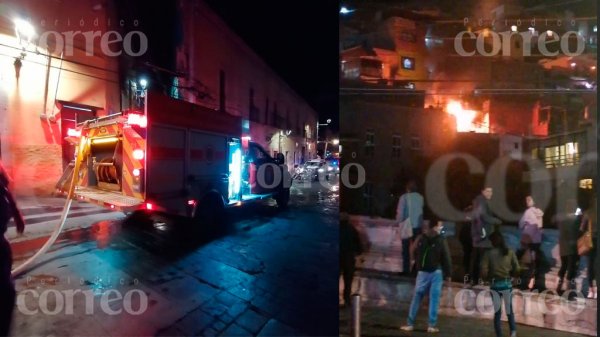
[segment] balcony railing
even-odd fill
[[[580,157],[578,152],[573,154],[566,154],[554,156],[544,157],[544,161],[546,168],[550,168],[563,167],[579,165]]]

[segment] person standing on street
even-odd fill
[[[563,282],[566,274],[567,290],[576,290],[575,279],[578,268],[579,258],[577,251],[577,240],[579,236],[579,231],[582,219],[582,215],[577,213],[575,200],[569,200],[566,204],[565,208],[562,214],[557,215],[554,220],[559,230],[559,249],[561,264],[558,274],[558,282],[556,291],[559,295],[563,295]],[[574,300],[575,293],[570,291],[569,298]]]
[[[18,209],[14,198],[8,189],[9,181],[8,175],[0,163],[0,230],[3,234],[0,238],[0,336],[8,336],[12,319],[12,315],[15,304],[16,294],[13,281],[11,276],[12,264],[12,254],[10,245],[4,235],[8,227],[8,221],[13,218],[19,235],[24,232],[25,224],[22,216]]]
[[[344,302],[342,306],[346,307],[350,305],[350,298],[353,278],[355,270],[355,264],[356,256],[362,254],[363,250],[361,240],[358,232],[351,222],[347,213],[340,213],[340,248],[339,252],[340,256],[340,273],[343,278],[343,282],[344,286],[343,291],[343,298]]]
[[[413,331],[417,313],[423,298],[429,293],[429,313],[428,328],[427,332],[433,333],[438,332],[437,323],[438,312],[444,278],[450,283],[452,269],[451,258],[447,241],[441,233],[443,228],[441,221],[436,221],[433,220],[429,222],[430,228],[423,234],[416,238],[411,255],[415,255],[416,267],[418,271],[413,297],[411,302],[407,321],[407,325],[400,327],[404,331]]]
[[[597,248],[596,244],[598,235],[596,223],[597,219],[597,211],[596,199],[593,199],[589,208],[584,213],[580,230],[584,236],[588,231],[591,232],[592,246],[590,250],[585,254],[587,257],[587,277],[589,288],[587,298],[592,299],[597,299],[597,287],[595,271],[595,264]]]
[[[545,276],[543,268],[544,262],[544,257],[541,249],[543,221],[543,211],[535,206],[534,199],[530,196],[526,196],[526,202],[527,208],[519,222],[519,229],[522,231],[521,236],[521,240],[522,253],[517,255],[527,254],[531,254],[531,259],[530,270],[524,280],[522,280],[524,286],[528,285],[531,277],[535,278],[533,288],[541,292],[545,290]]]
[[[473,208],[471,232],[472,244],[473,247],[471,263],[470,281],[471,285],[476,285],[479,283],[480,273],[480,268],[481,260],[487,250],[492,247],[488,237],[494,229],[501,224],[501,220],[493,216],[489,204],[493,194],[493,189],[487,186],[482,189],[481,194],[476,197],[473,202]]]
[[[396,220],[400,223],[408,219],[412,228],[412,236],[403,238],[402,241],[402,260],[403,266],[402,273],[406,275],[410,274],[411,270],[410,250],[410,246],[414,239],[420,235],[422,231],[424,199],[422,195],[417,192],[417,186],[416,182],[412,180],[408,182],[406,189],[406,193],[401,196],[398,203],[396,215]]]
[[[507,248],[503,236],[499,231],[495,231],[490,236],[491,245],[494,247],[487,251],[482,260],[481,269],[481,276],[486,279],[490,279],[490,289],[492,293],[492,299],[494,306],[494,326],[496,337],[502,337],[501,327],[502,301],[504,303],[510,330],[510,337],[516,337],[516,326],[514,314],[512,307],[512,275],[518,275],[520,267],[515,252]]]

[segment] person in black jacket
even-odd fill
[[[428,332],[439,332],[437,326],[437,318],[443,283],[445,277],[449,283],[451,274],[451,258],[448,245],[446,240],[441,234],[443,226],[441,221],[431,221],[428,230],[417,238],[415,242],[412,255],[415,257],[415,263],[418,271],[415,288],[408,315],[407,325],[400,327],[404,331],[413,331],[417,313],[422,300],[428,292],[429,294],[429,311]]]
[[[16,294],[11,275],[12,263],[12,254],[10,245],[4,235],[8,226],[8,221],[12,218],[14,218],[18,234],[22,234],[25,226],[23,218],[18,209],[15,201],[12,195],[8,189],[9,180],[8,176],[0,163],[0,230],[3,234],[0,238],[0,336],[7,336],[10,329],[10,325],[15,304]]]
[[[363,252],[361,240],[358,232],[349,220],[349,216],[345,213],[340,213],[340,263],[340,273],[343,277],[344,286],[343,293],[344,307],[350,305],[350,298],[353,278],[355,270],[355,257]]]
[[[579,263],[579,257],[577,251],[577,240],[579,237],[579,231],[582,219],[582,214],[575,211],[576,207],[576,201],[571,199],[567,201],[565,208],[562,213],[555,216],[553,220],[559,230],[559,249],[561,264],[558,274],[558,282],[556,291],[561,296],[564,291],[563,286],[565,275],[567,282],[567,290],[575,290],[576,286],[575,281]],[[569,298],[575,299],[575,293],[570,291]]]
[[[492,293],[492,301],[494,305],[494,329],[497,337],[502,337],[501,325],[502,303],[504,302],[511,337],[516,337],[516,326],[514,312],[512,306],[512,276],[520,273],[520,267],[515,252],[507,248],[503,236],[499,231],[495,231],[490,236],[490,240],[493,248],[487,251],[482,260],[481,269],[481,273],[483,277],[490,280],[490,289]]]
[[[481,259],[491,247],[491,244],[489,240],[489,235],[498,228],[501,223],[500,219],[494,217],[489,205],[489,201],[491,200],[493,193],[493,189],[490,187],[484,187],[479,195],[474,199],[473,204],[472,220],[471,233],[473,250],[472,255],[470,276],[472,285],[477,285],[480,281],[480,269]]]

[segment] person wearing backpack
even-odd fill
[[[439,306],[444,278],[449,282],[451,274],[451,258],[448,245],[446,239],[441,234],[443,226],[441,221],[430,221],[428,229],[416,239],[413,248],[412,254],[415,258],[415,264],[418,271],[414,292],[411,303],[407,320],[407,325],[400,327],[404,331],[413,331],[416,317],[422,300],[428,292],[429,296],[429,316],[427,332],[434,333],[440,331],[437,327],[437,319]]]
[[[16,294],[11,275],[12,263],[12,254],[10,245],[4,235],[7,231],[9,219],[14,218],[18,234],[22,234],[24,231],[25,224],[22,216],[18,209],[15,201],[12,195],[8,189],[9,179],[4,169],[0,163],[0,230],[3,234],[0,238],[0,336],[7,336],[10,330],[10,325],[15,304]]]
[[[490,235],[489,239],[492,245],[492,249],[488,250],[482,259],[481,268],[481,276],[485,279],[490,279],[490,289],[494,306],[494,327],[496,336],[502,336],[501,327],[502,302],[504,301],[505,308],[510,330],[510,337],[517,337],[514,313],[512,307],[512,275],[518,275],[520,271],[519,264],[515,252],[507,248],[503,236],[499,231],[495,231]]]
[[[401,196],[398,202],[396,216],[397,223],[403,223],[404,226],[410,226],[410,228],[403,229],[402,242],[402,259],[403,267],[402,274],[407,275],[411,274],[410,246],[421,233],[422,229],[424,201],[423,197],[417,190],[417,185],[415,181],[411,179],[406,186],[406,193]]]

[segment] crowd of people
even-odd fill
[[[501,227],[502,221],[494,215],[489,205],[494,190],[486,185],[475,198],[466,213],[466,219],[457,236],[463,247],[464,280],[467,287],[485,286],[492,292],[495,311],[494,324],[496,335],[501,336],[502,303],[506,312],[511,337],[516,336],[516,327],[512,304],[513,287],[523,290],[536,290],[540,292],[547,290],[545,276],[551,267],[550,258],[545,255],[542,249],[544,222],[544,212],[536,206],[532,195],[525,198],[525,210],[518,224],[520,234],[519,247],[514,251],[507,246]],[[399,199],[396,214],[396,218],[402,243],[402,275],[416,276],[415,287],[406,323],[400,328],[405,331],[413,331],[418,309],[424,297],[429,296],[429,309],[428,332],[438,332],[437,321],[438,309],[444,281],[449,282],[452,275],[452,263],[449,248],[443,233],[443,221],[434,217],[423,220],[424,198],[417,190],[416,182],[412,181],[406,185],[406,192]],[[574,299],[577,295],[575,282],[579,268],[580,256],[587,255],[588,298],[596,298],[597,292],[594,270],[595,244],[581,245],[581,238],[586,235],[591,237],[590,242],[597,242],[596,213],[595,200],[583,213],[578,209],[575,201],[569,201],[562,212],[552,218],[559,232],[560,267],[556,291],[560,296],[568,290],[568,299]],[[349,305],[355,257],[364,251],[358,232],[350,223],[345,213],[341,219],[340,266],[344,279],[344,305]]]

